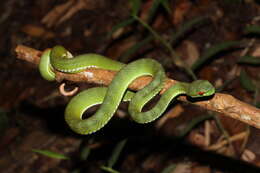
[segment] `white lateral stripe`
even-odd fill
[[[67,73],[78,71],[89,68],[97,68],[97,66],[92,65],[90,66],[86,66],[80,67],[73,69],[58,69],[59,71]]]

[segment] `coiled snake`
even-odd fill
[[[159,93],[163,87],[166,77],[165,72],[161,64],[152,59],[140,59],[126,65],[97,54],[85,54],[74,57],[64,48],[61,46],[55,46],[53,49],[44,51],[39,66],[40,73],[44,79],[51,81],[55,80],[55,74],[52,69],[66,73],[78,73],[90,67],[118,71],[118,72],[108,87],[97,87],[85,90],[73,97],[67,106],[65,112],[65,120],[73,131],[80,134],[90,134],[100,129],[107,124],[117,109],[121,101],[130,101],[128,110],[133,120],[139,123],[147,123],[156,119],[164,112],[171,101],[173,99],[181,94],[187,95],[191,97],[201,97],[213,95],[215,91],[214,87],[206,80],[197,80],[191,83],[179,82],[164,92],[155,106],[148,111],[142,113],[142,109],[146,103]],[[153,77],[153,80],[141,90],[135,93],[127,90],[129,84],[139,77],[143,76],[148,75]],[[95,114],[85,119],[82,118],[83,113],[89,108],[100,103],[101,105]]]

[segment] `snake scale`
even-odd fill
[[[65,120],[73,131],[80,134],[90,134],[100,129],[107,124],[117,109],[121,101],[130,101],[128,109],[129,113],[134,121],[138,123],[148,123],[158,118],[164,112],[171,101],[179,95],[184,94],[195,98],[209,96],[214,94],[215,90],[211,83],[205,80],[197,80],[190,83],[180,82],[174,85],[162,94],[159,100],[155,106],[146,112],[141,112],[144,105],[160,92],[164,85],[166,78],[164,69],[160,63],[152,59],[140,59],[132,62],[126,65],[97,54],[84,54],[73,57],[63,46],[56,46],[43,52],[39,66],[39,70],[43,78],[50,81],[55,80],[55,74],[53,69],[66,73],[79,73],[83,71],[87,68],[97,68],[109,70],[118,71],[111,83],[108,87],[95,87],[81,92],[72,98],[65,110]],[[154,79],[149,84],[139,91],[135,93],[127,90],[129,84],[139,77],[148,75]],[[85,111],[92,106],[96,105],[101,104],[99,108],[95,114],[85,119],[82,118]]]

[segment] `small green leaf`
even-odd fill
[[[175,170],[176,166],[176,164],[170,164],[170,165],[163,169],[164,170],[160,173],[171,173]]]
[[[131,5],[132,9],[132,15],[137,15],[140,9],[141,5],[141,0],[130,0]]]
[[[213,56],[216,55],[216,54],[229,49],[234,47],[235,46],[240,44],[240,42],[238,41],[227,41],[222,43],[221,43],[214,46],[208,49],[201,58],[198,59],[192,66],[193,67],[191,67],[193,71],[197,70],[200,67],[205,63],[215,57]]]
[[[127,139],[123,139],[125,140],[120,141],[116,146],[114,149],[110,158],[108,161],[108,167],[112,168],[114,164],[115,164],[118,159],[121,152],[127,141]]]
[[[244,88],[248,91],[254,92],[256,88],[256,87],[251,79],[245,71],[246,70],[241,70],[240,75],[240,82],[243,88]]]
[[[260,26],[256,25],[250,25],[245,28],[245,33],[248,34],[260,34]]]
[[[123,62],[127,62],[129,61],[129,57],[133,54],[139,49],[143,46],[147,44],[152,41],[154,37],[151,35],[150,35],[143,40],[137,43],[131,47],[125,52],[124,53],[120,58],[120,61]]]
[[[256,57],[245,55],[247,56],[242,56],[238,61],[238,63],[240,63],[252,65],[260,65],[260,57]]]
[[[176,44],[176,43],[180,38],[181,37],[191,30],[191,29],[195,28],[193,27],[201,24],[205,22],[208,18],[206,17],[200,17],[196,18],[192,20],[187,22],[180,27],[176,33],[175,32],[171,38],[170,43],[172,44]]]
[[[50,151],[46,150],[31,149],[33,150],[31,151],[47,156],[52,158],[61,159],[65,159],[63,160],[71,159],[65,155]]]
[[[105,166],[101,166],[101,169],[110,173],[121,173],[117,171],[112,168]]]

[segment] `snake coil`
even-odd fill
[[[182,94],[192,97],[201,97],[213,95],[215,91],[214,87],[206,80],[197,80],[191,83],[179,82],[170,88],[161,96],[159,102],[150,110],[142,113],[142,109],[146,103],[159,93],[163,87],[166,77],[165,72],[161,64],[152,59],[140,59],[126,65],[97,54],[85,54],[74,57],[64,48],[61,46],[56,46],[50,50],[47,50],[43,52],[39,66],[39,70],[43,78],[50,81],[55,80],[55,74],[53,69],[66,73],[78,73],[88,68],[97,68],[109,70],[118,71],[111,83],[108,87],[97,87],[85,90],[72,98],[65,110],[65,120],[73,131],[80,134],[90,134],[102,128],[110,120],[117,109],[121,101],[130,101],[128,110],[133,120],[139,123],[148,123],[158,118],[165,111],[171,100]],[[135,93],[127,90],[129,84],[139,77],[140,77],[146,75],[153,76],[153,80],[141,90]],[[85,119],[82,119],[83,114],[88,108],[98,104],[102,104],[94,115]]]

